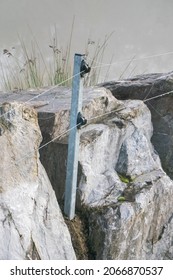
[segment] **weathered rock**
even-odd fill
[[[53,190],[44,169],[39,160],[38,148],[41,140],[41,136],[37,121],[37,115],[35,110],[25,105],[14,103],[6,103],[0,106],[1,115],[0,120],[0,129],[1,133],[0,140],[1,151],[0,174],[0,259],[75,259],[75,254],[71,242],[70,235],[64,221]]]
[[[89,234],[90,246],[96,259],[158,259],[166,259],[168,255],[172,258],[172,237],[171,230],[163,230],[171,227],[172,208],[171,207],[172,202],[173,183],[163,171],[160,162],[158,155],[156,154],[150,141],[153,131],[150,112],[142,101],[122,101],[118,107],[115,99],[113,105],[118,108],[122,109],[109,115],[105,114],[101,121],[96,124],[91,123],[81,130],[81,136],[79,160],[79,172],[77,196],[77,208],[87,216],[89,225]],[[62,137],[53,144],[47,147],[44,160],[47,161],[47,169],[56,181],[56,188],[60,195],[59,199],[62,200],[64,189],[66,160],[67,142],[66,137]],[[98,112],[94,108],[100,103],[95,101],[90,109],[91,112]],[[51,163],[51,171],[48,167]],[[82,110],[85,111],[85,104]],[[104,113],[102,106],[102,115]],[[124,199],[119,200],[120,197]]]
[[[110,204],[110,201],[116,202],[117,197],[120,196],[126,185],[125,183],[122,183],[118,175],[119,174],[126,177],[133,178],[145,173],[148,173],[156,169],[161,168],[159,158],[154,152],[150,139],[152,135],[152,131],[151,116],[149,111],[142,101],[124,101],[124,109],[119,112],[113,117],[105,120],[103,124],[91,125],[84,129],[81,138],[79,160],[82,173],[82,177],[79,186],[79,191],[82,203],[91,206],[97,206]],[[145,114],[145,119],[142,118]]]
[[[67,146],[68,137],[69,133],[66,132],[69,128],[70,102],[71,92],[65,94],[66,99],[62,106],[58,105],[60,103],[64,100],[64,89],[62,92],[57,95],[60,101],[55,101],[57,102],[57,106],[52,109],[51,115],[49,115],[50,108],[45,107],[43,108],[39,108],[38,111],[39,125],[40,125],[43,137],[43,144],[54,139],[56,140],[52,143],[50,143],[47,147],[40,150],[41,160],[47,172],[56,193],[59,203],[62,203],[64,196],[64,191],[66,172]],[[119,101],[113,97],[110,91],[103,88],[90,88],[84,90],[83,105],[83,114],[87,120],[87,125],[95,123],[101,123],[106,116],[110,116],[112,111],[120,110],[123,104]],[[80,176],[80,165],[79,167],[79,178]]]
[[[79,183],[78,191],[78,195],[81,196],[79,200],[82,205],[97,206],[102,206],[110,203],[115,201],[117,197],[121,194],[125,187],[125,184],[121,182],[115,170],[115,166],[118,155],[116,151],[119,150],[121,145],[123,136],[123,131],[116,131],[116,125],[112,125],[112,128],[104,124],[99,124],[97,125],[89,125],[81,135],[81,141],[80,148],[79,161],[82,173],[82,177]]]
[[[162,164],[163,168],[169,176],[173,179],[173,136],[173,129],[172,120],[173,116],[172,103],[173,97],[172,93],[150,100],[146,101],[145,100],[161,95],[168,92],[173,91],[173,72],[161,74],[150,74],[140,75],[134,78],[121,81],[117,81],[107,82],[101,85],[110,90],[116,98],[125,100],[128,99],[137,99],[144,100],[149,108],[151,112],[152,116],[152,120],[154,131],[152,139],[152,142],[160,157]]]
[[[163,92],[171,91],[173,88],[173,72],[168,72],[170,73],[155,73],[139,75],[135,77],[118,81],[110,81],[103,83],[99,85],[108,89],[112,92],[115,97],[121,100],[133,99],[137,99],[144,100],[165,93]]]
[[[173,240],[172,227],[172,207],[173,183],[167,175],[163,171],[158,156],[154,151],[150,141],[152,134],[152,126],[150,118],[150,113],[146,106],[140,101],[124,101],[125,109],[116,114],[116,119],[112,118],[100,125],[90,125],[81,137],[81,144],[80,163],[83,174],[79,185],[80,209],[84,208],[88,212],[90,239],[91,248],[96,259],[164,259],[173,258],[173,249],[172,244]],[[118,127],[116,122],[124,124]],[[119,178],[118,173],[122,174]]]
[[[4,93],[0,94],[0,102],[13,101],[19,101],[31,105],[36,108],[38,115],[39,125],[42,133],[43,139],[42,145],[54,139],[56,140],[44,148],[40,150],[40,155],[41,161],[46,170],[59,202],[61,203],[64,196],[64,188],[66,172],[67,142],[68,133],[66,132],[69,128],[69,121],[71,101],[71,89],[63,87],[57,87],[52,89],[50,88],[42,89],[33,91]],[[122,103],[113,97],[110,91],[103,88],[85,88],[83,94],[83,113],[88,121],[87,124],[100,122],[107,116],[111,116],[110,112],[113,110],[117,110],[122,107]],[[57,142],[60,145],[56,145]]]
[[[164,229],[172,226],[168,219],[172,216],[171,204],[168,198],[172,197],[173,189],[173,185],[170,179],[163,172],[157,171],[159,172],[152,172],[146,176],[146,181],[142,178],[137,178],[141,180],[140,184],[134,181],[131,185],[131,189],[135,189],[136,193],[132,202],[132,199],[123,202],[115,203],[109,206],[103,208],[93,209],[90,213],[89,222],[90,220],[90,238],[93,250],[94,253],[97,259],[162,259],[173,258],[172,251],[172,244],[173,238],[170,230],[166,233]]]
[[[96,259],[173,259],[173,236],[172,232],[173,224],[172,198],[173,194],[173,182],[162,169],[159,158],[150,142],[153,131],[150,112],[142,101],[136,100],[119,101],[112,96],[108,90],[97,88],[92,94],[92,90],[84,96],[85,101],[83,111],[86,117],[90,119],[89,124],[81,129],[81,136],[79,160],[79,173],[77,193],[77,208],[87,219],[91,252]],[[69,113],[70,103],[67,96],[58,95],[59,101],[52,101],[62,105],[58,107],[49,105],[38,108],[40,118],[39,123],[43,132],[44,143],[56,137],[56,141],[41,149],[41,156],[49,176],[53,183],[58,198],[62,203],[65,182],[67,141],[67,136],[60,127],[62,123],[63,129],[67,129],[69,125]]]

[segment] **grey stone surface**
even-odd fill
[[[0,102],[2,103],[10,101],[15,101],[24,103],[34,107],[38,113],[38,119],[43,138],[42,145],[54,139],[56,140],[40,150],[40,157],[48,175],[52,185],[56,193],[59,203],[61,203],[64,197],[64,188],[66,172],[67,140],[69,132],[65,132],[69,129],[69,121],[71,101],[71,89],[64,87],[55,87],[51,88],[47,88],[38,90],[31,90],[18,92],[4,93],[0,93]],[[97,88],[85,88],[83,94],[83,113],[89,123],[95,123],[100,122],[107,116],[111,116],[110,111],[121,108],[122,103],[113,97],[110,91],[103,88]]]
[[[68,94],[69,99],[67,104],[62,108],[57,106],[52,115],[49,118],[49,113],[44,112],[45,107],[40,107],[38,115],[39,119],[39,125],[40,125],[43,137],[43,145],[52,139],[56,138],[54,142],[49,144],[47,147],[40,150],[41,160],[47,172],[53,186],[55,190],[59,203],[62,203],[64,196],[64,190],[66,171],[67,147],[67,143],[69,132],[65,133],[69,129],[70,95],[70,91]],[[91,89],[84,89],[84,98],[82,114],[87,118],[87,122],[86,131],[88,125],[96,123],[102,123],[105,118],[110,117],[113,111],[120,110],[123,105],[123,103],[114,98],[111,93],[107,90],[103,88],[95,88]],[[79,178],[80,176],[80,165],[79,167]],[[62,98],[64,90],[61,94]],[[82,128],[81,131],[82,132],[84,128]]]
[[[169,176],[173,179],[173,136],[173,128],[172,124],[173,114],[172,106],[173,96],[173,92],[155,99],[150,100],[146,102],[146,99],[158,96],[168,92],[173,91],[173,71],[168,73],[145,74],[137,76],[133,78],[120,81],[113,81],[107,82],[101,85],[108,89],[112,92],[115,97],[121,100],[132,99],[137,99],[144,100],[151,112],[152,116],[152,120],[154,131],[153,130],[152,142],[159,155],[164,169]]]
[[[142,101],[124,101],[124,105],[125,109],[117,112],[115,118],[105,119],[104,124],[90,125],[84,131],[81,136],[80,155],[80,163],[82,174],[78,189],[79,201],[78,206],[80,210],[84,209],[88,212],[90,245],[96,259],[164,259],[173,258],[172,251],[172,246],[173,236],[171,232],[172,226],[172,208],[173,182],[165,173],[162,169],[159,157],[155,152],[150,141],[152,134],[152,125],[150,112]],[[123,124],[120,126],[116,124]]]
[[[39,123],[45,142],[49,137],[49,140],[59,136],[64,133],[69,127],[69,120],[71,101],[71,89],[64,87],[58,87],[41,89],[39,90],[31,90],[18,92],[4,93],[0,93],[0,103],[15,101],[33,106],[38,112]],[[93,88],[88,88],[84,89],[83,96],[83,113],[88,120],[92,118],[91,122],[97,122],[102,119],[97,116],[109,112],[114,109],[118,109],[121,105],[121,101],[119,101],[113,97],[110,91],[103,88],[99,88],[95,87]],[[59,143],[59,137],[58,140]]]
[[[83,129],[83,133],[81,135],[81,139],[79,160],[83,175],[82,181],[80,182],[79,191],[81,193],[81,199],[84,203],[93,205],[94,199],[99,201],[100,196],[102,201],[106,201],[108,192],[115,187],[119,189],[118,194],[123,188],[124,184],[122,184],[117,174],[118,173],[126,177],[130,177],[134,178],[142,174],[150,172],[161,167],[159,157],[154,152],[150,139],[152,135],[152,131],[151,116],[149,111],[142,101],[124,101],[124,109],[119,112],[115,113],[114,117],[106,119],[102,124],[93,124]],[[115,199],[115,194],[113,191],[113,196]],[[145,114],[145,120],[142,119]]]
[[[44,168],[40,163],[38,149],[41,139],[41,135],[38,123],[36,111],[28,106],[17,103],[6,103],[0,107],[1,114],[0,121],[1,134],[0,139],[1,152],[0,171],[0,259],[3,260],[43,259],[41,260],[54,259],[75,259],[75,254],[73,249],[69,232],[65,223],[59,207],[53,190]]]
[[[173,214],[172,205],[173,201],[173,183],[163,170],[158,156],[151,142],[153,131],[151,120],[151,114],[146,105],[141,100],[125,100],[119,101],[111,95],[110,91],[103,88],[87,89],[84,95],[83,113],[89,120],[87,125],[81,129],[81,135],[79,161],[79,170],[77,194],[77,210],[87,219],[89,244],[93,258],[100,259],[173,259],[173,236],[172,232],[173,224],[172,220]],[[50,105],[51,99],[49,95],[43,100],[32,101],[32,105],[37,107],[39,114],[39,122],[43,136],[43,144],[57,136],[56,141],[41,149],[41,158],[55,190],[59,202],[63,203],[67,148],[67,133],[62,134],[69,126],[69,113],[70,105],[69,98],[62,95],[58,95],[59,101],[55,101],[55,93],[52,102],[57,102],[57,106]],[[6,120],[2,126],[1,132],[2,136],[7,124]],[[42,212],[38,212],[37,219],[42,219]],[[50,103],[44,106],[42,102],[47,103],[48,99]],[[14,127],[9,124],[11,131]],[[29,163],[27,160],[26,169]]]
[[[168,201],[168,197],[172,197],[173,187],[172,181],[163,173],[157,172],[147,174],[147,178],[148,183],[139,190],[139,181],[137,187],[135,180],[131,186],[138,189],[135,195],[134,202],[125,201],[118,204],[113,204],[108,207],[93,210],[90,215],[90,239],[97,259],[164,259],[173,258],[172,251],[172,221],[169,220],[172,215],[172,209],[170,201]],[[143,177],[140,184],[144,185]]]

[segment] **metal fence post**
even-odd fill
[[[68,142],[68,150],[67,165],[66,176],[65,195],[64,212],[68,217],[70,220],[74,218],[75,213],[76,191],[77,180],[78,160],[78,155],[80,136],[80,131],[76,128],[78,114],[81,110],[82,108],[83,82],[80,74],[81,70],[81,64],[83,59],[83,55],[77,54],[75,54],[74,59],[74,68],[73,73],[72,92],[71,107],[70,118],[70,132]]]

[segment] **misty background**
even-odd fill
[[[73,64],[74,53],[84,53],[85,51],[88,39],[95,42],[104,41],[105,36],[112,34],[108,41],[102,63],[97,67],[101,67],[100,81],[104,80],[105,74],[108,68],[109,68],[109,75],[106,80],[116,80],[120,78],[126,78],[139,74],[155,72],[167,72],[173,70],[173,39],[172,35],[173,21],[173,0],[68,0],[0,0],[0,53],[1,67],[7,68],[6,60],[9,58],[4,57],[3,50],[6,49],[16,54],[20,53],[20,37],[27,47],[30,48],[31,42],[35,38],[46,61],[49,61],[51,40],[54,35],[55,29],[59,48],[67,45],[69,39],[72,23],[74,19],[74,23],[71,51],[71,60]],[[90,52],[92,53],[94,46],[90,45]],[[108,67],[111,61],[111,67]],[[2,80],[1,73],[0,78]]]

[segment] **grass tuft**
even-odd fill
[[[72,43],[75,19],[73,18],[69,39],[69,40],[65,49],[59,46],[58,44],[56,27],[50,43],[48,45],[50,52],[49,62],[47,62],[32,31],[31,32],[33,40],[28,47],[19,35],[19,40],[20,44],[18,48],[3,49],[3,61],[0,60],[0,65],[3,87],[6,91],[13,90],[22,90],[30,88],[39,88],[41,87],[60,84],[66,86],[71,86],[71,79],[69,79],[72,75],[71,59],[72,51]],[[84,86],[91,86],[98,83],[100,76],[100,67],[102,63],[107,45],[108,41],[114,32],[105,37],[103,41],[96,42],[90,39],[88,39],[85,52],[88,63],[91,67],[91,72],[84,78]],[[110,66],[106,73],[105,78],[108,78]]]

